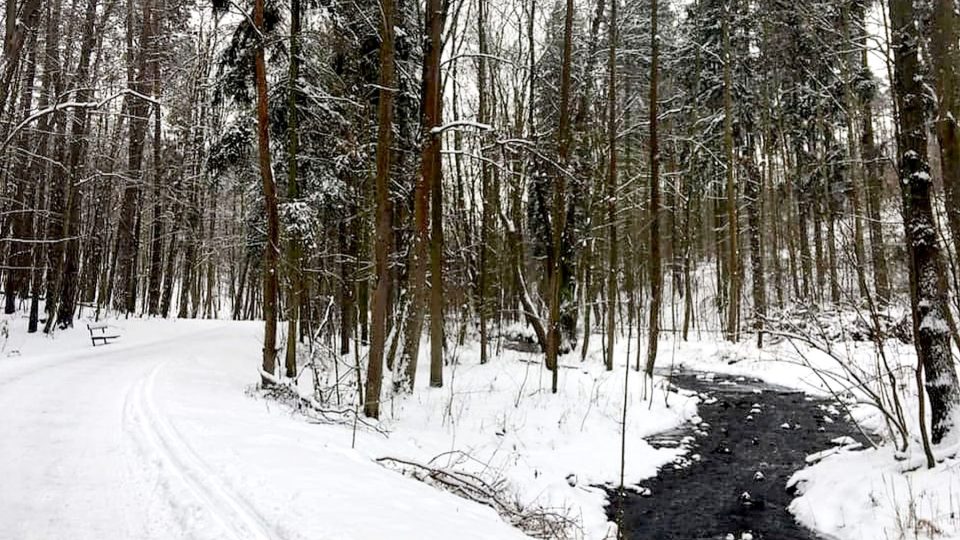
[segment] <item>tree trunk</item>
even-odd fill
[[[371,312],[371,340],[368,360],[367,383],[363,413],[368,417],[379,418],[382,373],[386,340],[388,302],[392,280],[389,264],[389,256],[393,232],[392,225],[390,190],[391,149],[393,137],[393,108],[395,77],[394,38],[395,17],[393,0],[380,0],[382,19],[380,29],[381,44],[380,49],[380,84],[378,110],[379,121],[376,160],[375,196],[376,200],[375,247],[375,261],[377,277]]]
[[[17,301],[28,292],[32,246],[28,242],[32,233],[33,212],[28,203],[33,191],[27,179],[31,176],[31,168],[38,165],[33,157],[21,156],[15,159],[14,168],[15,172],[11,180],[15,183],[15,193],[12,208],[12,237],[26,242],[11,242],[9,255],[10,267],[7,271],[4,289],[5,297],[4,314],[13,314],[17,308]],[[29,116],[33,100],[38,40],[33,37],[23,76],[20,109],[20,118]],[[29,147],[30,138],[26,134],[20,133],[18,143],[18,147]]]
[[[493,214],[493,198],[499,195],[492,193],[490,165],[484,154],[489,139],[484,135],[481,144],[481,191],[482,195],[480,252],[478,274],[478,308],[480,351],[480,363],[485,364],[488,360],[488,331],[490,303],[489,298],[489,277],[492,254]],[[488,53],[486,34],[486,0],[478,0],[478,18],[477,27],[479,54],[477,79],[478,105],[478,121],[482,124],[489,124],[490,116],[488,105],[487,57]]]
[[[147,290],[148,305],[147,309],[148,315],[157,316],[160,312],[161,288],[163,272],[164,230],[163,177],[161,159],[162,154],[161,125],[161,116],[160,107],[155,107],[153,147],[153,162],[154,174],[153,205],[151,235],[151,255],[149,267],[149,280]],[[154,96],[158,98],[159,92],[155,91]]]
[[[61,76],[59,46],[60,39],[61,1],[55,0],[48,5],[43,67],[41,82],[43,89],[40,100],[40,107],[45,108],[55,99],[59,91]],[[52,273],[53,251],[59,247],[55,244],[47,246],[36,244],[33,250],[33,264],[34,270],[31,277],[31,303],[28,327],[28,333],[37,332],[39,321],[39,299],[42,290],[46,292],[48,321],[53,319],[49,316],[49,309],[52,305],[50,290],[43,271],[46,267],[48,276]],[[56,225],[52,214],[56,191],[58,186],[54,178],[45,178],[46,167],[30,176],[36,184],[36,208],[49,210],[45,221],[38,215],[34,216],[33,237],[42,240],[50,239],[56,232]],[[39,124],[38,155],[47,157],[58,116],[54,114],[43,117]]]
[[[660,316],[662,300],[662,275],[660,245],[660,187],[659,173],[660,165],[658,125],[659,46],[658,23],[658,0],[651,0],[651,50],[649,111],[650,133],[649,137],[650,155],[650,266],[650,285],[651,289],[647,356],[645,372],[648,377],[652,377],[657,356],[660,325]]]
[[[3,55],[0,61],[0,116],[3,113],[9,93],[10,86],[18,67],[22,49],[26,41],[29,29],[34,27],[38,21],[43,3],[41,0],[26,0],[22,3],[16,0],[6,0],[6,28],[3,47]]]
[[[761,222],[762,210],[762,178],[759,170],[753,159],[753,152],[748,149],[748,155],[745,159],[745,167],[747,174],[745,192],[748,208],[748,221],[753,304],[753,326],[757,336],[757,347],[763,347],[763,333],[766,314],[766,299]]]
[[[300,61],[301,0],[291,0],[291,6],[288,96],[288,163],[287,196],[288,202],[296,202],[299,197],[298,174],[298,166],[297,161],[299,145],[297,101],[297,82],[299,77]],[[288,289],[287,300],[287,331],[285,355],[285,375],[293,379],[297,373],[297,361],[298,321],[302,283],[301,266],[301,248],[299,235],[294,227],[287,244]],[[352,281],[343,283],[344,289],[352,289]]]
[[[270,376],[275,375],[276,352],[277,311],[279,242],[279,222],[276,191],[271,164],[269,134],[268,95],[264,46],[264,39],[258,39],[256,46],[254,60],[257,101],[257,117],[259,166],[263,189],[264,203],[267,221],[267,233],[263,261],[263,302],[264,330],[262,374],[262,385],[271,384]],[[264,0],[254,0],[254,27],[261,32],[264,27]]]
[[[430,387],[443,387],[442,356],[444,341],[443,227],[442,163],[441,155],[442,135],[433,133],[434,129],[442,124],[442,90],[440,72],[443,43],[442,37],[449,0],[429,0],[426,23],[429,34],[424,61],[424,73],[423,126],[425,139],[421,168],[423,175],[429,178],[431,198],[431,227],[430,250],[431,277],[430,296],[430,338],[431,344]]]
[[[851,163],[848,169],[852,188],[850,194],[851,209],[854,221],[854,235],[853,244],[855,273],[857,277],[859,295],[860,299],[867,299],[869,295],[866,272],[866,256],[864,247],[863,216],[861,204],[861,189],[864,183],[863,167],[855,132],[854,124],[855,120],[854,116],[858,109],[853,90],[852,79],[858,59],[857,52],[852,50],[843,55],[844,94],[846,109],[845,119],[847,139],[847,156]],[[849,7],[844,7],[842,11],[843,15],[842,22],[845,40],[852,43],[851,22]]]
[[[83,203],[81,186],[86,157],[87,145],[88,115],[86,109],[81,109],[74,113],[71,130],[72,140],[70,145],[69,164],[70,175],[65,190],[66,205],[63,223],[63,238],[67,240],[57,315],[57,325],[61,328],[72,327],[78,292],[80,260],[81,208]],[[83,26],[81,49],[76,77],[76,85],[83,90],[78,91],[78,100],[83,102],[92,100],[92,90],[88,89],[90,74],[90,59],[96,39],[95,29],[97,0],[88,0]]]
[[[552,372],[552,393],[558,392],[558,360],[561,336],[561,286],[563,279],[562,272],[565,266],[563,244],[566,226],[567,210],[566,177],[571,145],[570,104],[572,58],[572,43],[574,8],[573,0],[567,0],[565,10],[563,52],[561,67],[559,128],[558,133],[558,164],[561,170],[557,170],[552,200],[551,245],[548,260],[548,295],[549,315],[546,339],[547,348],[545,356],[546,367]]]
[[[153,205],[151,235],[151,255],[149,267],[149,279],[147,289],[147,313],[152,316],[157,316],[160,311],[161,290],[163,267],[164,235],[164,207],[163,203],[164,193],[163,185],[164,179],[162,159],[162,138],[161,107],[154,105],[153,161]],[[148,62],[153,99],[159,100],[162,90],[160,82],[160,56],[159,39],[153,39],[151,45],[151,54]],[[163,10],[163,0],[157,0],[159,5],[155,9],[153,35],[160,36]]]
[[[874,141],[873,115],[871,99],[868,97],[863,100],[861,107],[862,111],[860,144],[865,165],[866,181],[866,202],[874,287],[878,305],[885,305],[890,297],[890,289],[881,217],[881,204],[883,192],[883,185],[880,173],[882,159]],[[865,48],[861,55],[861,68],[867,67],[866,54]]]
[[[739,340],[740,279],[738,237],[739,233],[737,203],[737,191],[733,137],[732,68],[733,57],[730,41],[730,15],[728,9],[722,24],[724,59],[723,75],[724,81],[724,142],[726,154],[726,205],[728,248],[728,309],[726,331],[727,339],[734,342]]]
[[[933,28],[931,42],[931,55],[935,72],[938,103],[937,133],[940,150],[942,177],[946,198],[945,205],[955,253],[960,258],[960,125],[960,43],[960,18],[957,14],[954,0],[934,0]]]
[[[799,238],[799,255],[801,271],[802,297],[809,300],[812,288],[815,287],[813,280],[813,261],[810,248],[809,227],[812,201],[812,196],[809,192],[809,178],[807,172],[807,155],[802,145],[798,140],[796,154],[796,172],[798,179],[795,183],[795,192],[798,208],[797,231]]]
[[[340,354],[345,355],[349,353],[355,325],[355,289],[354,285],[356,278],[356,239],[353,231],[343,219],[338,226],[338,246],[340,253],[341,286],[338,293],[340,297],[341,327],[340,336]],[[346,208],[354,208],[348,204]]]
[[[927,144],[924,104],[921,97],[924,93],[918,51],[919,37],[912,0],[889,0],[895,59],[895,77],[894,86],[899,112],[899,174],[904,206],[905,237],[911,262],[911,289],[914,341],[919,360],[923,368],[931,410],[932,442],[937,445],[954,428],[953,419],[960,397],[956,373],[953,363],[949,331],[947,323],[948,308],[941,272],[940,254],[932,209],[930,168],[926,158]]]
[[[619,292],[618,281],[618,243],[616,218],[617,204],[616,197],[618,177],[617,160],[617,63],[618,25],[617,0],[610,0],[610,14],[608,22],[609,41],[608,68],[607,130],[609,159],[607,185],[607,201],[608,250],[607,315],[606,329],[607,333],[605,363],[607,371],[613,370],[614,362],[614,353],[617,297]]]
[[[120,312],[130,314],[136,310],[136,274],[138,250],[137,228],[136,224],[141,196],[142,167],[148,120],[149,104],[139,97],[128,95],[127,106],[130,117],[127,175],[124,186],[120,214],[117,231],[118,237],[116,257],[117,277],[114,306]],[[150,48],[149,43],[153,39],[151,19],[153,11],[153,0],[142,0],[143,23],[139,46],[134,60],[134,52],[131,47],[132,37],[128,36],[128,59],[131,63],[128,67],[128,88],[142,95],[146,95],[150,90],[147,84],[147,58]],[[132,33],[132,13],[128,13],[128,33]]]

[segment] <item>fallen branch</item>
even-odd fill
[[[484,505],[493,509],[511,524],[533,537],[547,539],[564,539],[574,537],[579,525],[565,514],[538,507],[529,510],[518,502],[507,500],[505,496],[506,482],[499,480],[489,482],[473,474],[452,469],[446,469],[405,459],[389,457],[383,457],[375,460],[391,469],[397,470],[422,482],[441,488],[458,496]],[[430,464],[438,459],[434,458]]]
[[[271,385],[260,389],[259,395],[289,405],[291,408],[307,417],[312,423],[353,426],[355,423],[386,437],[389,433],[378,424],[371,422],[353,409],[346,408],[336,409],[325,408],[315,400],[301,394],[291,381],[282,381],[271,375],[261,371],[261,375],[272,383]]]

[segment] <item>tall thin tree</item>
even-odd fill
[[[617,296],[619,291],[618,282],[618,251],[619,245],[616,220],[617,204],[616,196],[618,179],[617,146],[617,57],[618,35],[618,11],[617,0],[610,0],[610,13],[608,23],[608,84],[607,113],[608,165],[606,202],[607,209],[608,242],[607,311],[606,330],[607,334],[605,362],[607,370],[612,370],[614,365],[614,355]]]
[[[729,0],[722,20],[723,64],[724,139],[726,159],[726,204],[728,255],[727,269],[728,281],[728,308],[726,330],[727,338],[732,341],[737,341],[739,336],[740,282],[738,235],[739,236],[737,199],[736,168],[734,153],[733,118],[733,89],[732,70],[733,54],[730,34],[731,18],[734,11],[733,4],[735,0]]]
[[[567,0],[565,8],[563,46],[561,66],[559,126],[558,133],[558,166],[560,170],[556,171],[552,200],[551,223],[551,246],[548,267],[548,298],[549,314],[546,341],[545,365],[552,373],[552,393],[558,392],[558,361],[561,337],[561,296],[560,291],[562,278],[561,273],[564,261],[563,239],[566,226],[567,204],[566,183],[567,167],[570,155],[571,135],[570,103],[574,7],[573,0]]]
[[[430,300],[430,338],[431,344],[430,387],[439,387],[443,385],[442,358],[444,335],[443,224],[442,133],[436,129],[442,124],[442,107],[441,60],[443,45],[443,32],[449,0],[429,0],[425,25],[429,32],[424,61],[423,127],[425,136],[421,169],[423,174],[429,177],[431,197],[431,224],[430,259],[431,277]]]
[[[393,137],[393,105],[395,90],[394,27],[395,21],[393,0],[380,0],[381,21],[380,30],[380,49],[379,54],[380,68],[378,114],[379,121],[376,157],[375,197],[376,201],[375,236],[375,261],[377,280],[372,303],[371,336],[367,375],[367,383],[364,406],[364,412],[367,417],[379,418],[379,412],[383,365],[386,340],[388,302],[392,280],[389,264],[389,256],[393,234],[391,205],[389,189],[390,181],[391,149]]]
[[[262,383],[267,386],[275,373],[277,349],[276,345],[278,292],[279,228],[278,203],[271,162],[269,132],[268,91],[266,69],[264,27],[264,0],[254,0],[253,21],[257,36],[254,57],[254,72],[257,101],[257,121],[259,168],[262,184],[267,224],[267,231],[263,261],[263,294],[264,338],[263,342]]]
[[[650,30],[651,34],[651,55],[649,101],[649,110],[650,190],[649,210],[650,250],[650,285],[651,289],[647,356],[645,372],[648,377],[652,377],[658,349],[661,303],[662,305],[662,276],[660,246],[660,181],[659,177],[660,163],[658,127],[659,45],[658,22],[658,0],[651,0]]]
[[[300,63],[301,0],[291,0],[291,6],[288,87],[288,155],[287,198],[289,202],[295,202],[299,196],[298,175],[298,166],[297,162],[299,147],[297,91]],[[301,249],[299,231],[293,226],[287,244],[288,293],[287,298],[287,330],[285,356],[285,371],[287,377],[295,377],[297,373],[297,355],[298,325],[302,276],[301,275]]]

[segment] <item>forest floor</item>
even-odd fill
[[[578,353],[563,357],[558,395],[550,394],[550,375],[538,354],[498,348],[487,365],[479,365],[476,344],[451,345],[444,388],[429,388],[425,346],[413,395],[393,395],[385,390],[382,418],[375,428],[325,422],[257,392],[262,325],[255,322],[132,319],[115,322],[123,337],[111,345],[92,347],[83,322],[52,337],[25,333],[25,319],[12,317],[0,357],[0,538],[36,539],[215,538],[339,539],[412,538],[503,539],[527,537],[490,507],[461,498],[377,461],[389,458],[480,478],[515,508],[560,516],[578,524],[568,532],[575,538],[615,538],[616,528],[605,515],[606,489],[619,483],[625,362],[635,360],[637,340],[617,342],[615,371],[604,371],[598,338],[582,363]],[[830,433],[813,432],[821,403],[770,391],[761,400],[732,396],[713,382],[680,376],[671,384],[660,375],[650,383],[631,371],[628,395],[626,485],[651,487],[653,497],[637,502],[636,513],[652,503],[667,513],[684,500],[667,484],[724,464],[724,457],[711,453],[723,442],[749,463],[725,472],[738,478],[735,487],[720,475],[708,478],[718,494],[712,505],[736,509],[741,491],[749,491],[788,526],[797,527],[782,510],[790,498],[781,493],[788,472],[806,453],[830,447]],[[793,476],[799,497],[788,506],[801,523],[831,538],[957,538],[954,489],[960,486],[960,467],[948,459],[936,472],[904,468],[912,462],[883,445],[879,450],[841,451]],[[790,361],[786,344],[758,350],[751,344],[728,345],[706,337],[686,343],[668,338],[661,343],[661,366],[755,378],[804,390],[817,399],[830,397],[809,364],[825,368],[833,360],[806,350],[808,362]],[[790,436],[789,468],[771,466],[780,450],[767,456],[741,449],[761,428],[776,440]],[[884,425],[862,405],[851,410],[867,431],[880,432]],[[755,424],[735,432],[747,401],[761,405]],[[679,429],[702,431],[679,445],[663,443]],[[800,434],[773,426],[784,413],[801,426]],[[762,529],[730,522],[717,529],[738,533]],[[366,361],[362,352],[342,362],[341,370]],[[929,536],[897,534],[926,526],[936,528]],[[699,453],[703,464],[675,470],[669,464],[688,463]],[[315,395],[306,375],[299,380],[303,396]],[[866,346],[852,345],[850,358],[866,358]],[[761,486],[751,487],[756,467],[766,474]],[[911,365],[907,347],[890,354]],[[641,530],[628,519],[627,532]],[[761,538],[795,538],[768,534]]]

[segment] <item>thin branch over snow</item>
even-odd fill
[[[580,537],[582,532],[578,523],[568,516],[568,512],[561,509],[549,509],[534,505],[527,506],[508,496],[508,487],[503,479],[486,480],[477,475],[453,468],[440,468],[432,466],[436,457],[426,464],[406,459],[386,456],[375,460],[382,465],[430,485],[440,488],[464,499],[473,501],[491,508],[511,524],[534,538],[560,538]],[[460,452],[461,456],[469,459],[469,456]]]

